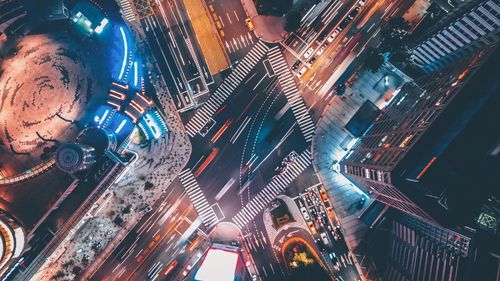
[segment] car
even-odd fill
[[[317,60],[316,57],[312,57],[307,63],[308,68],[309,67],[313,67],[312,66],[316,61]]]
[[[302,62],[299,60],[298,60],[293,64],[291,69],[294,71],[296,71],[298,69]]]
[[[163,275],[167,275],[178,265],[178,261],[176,260],[175,260],[169,264],[165,269],[163,273]]]
[[[215,11],[213,5],[211,4],[209,5],[208,5],[210,12],[214,13],[213,12]]]
[[[322,32],[317,38],[316,41],[318,44],[322,44],[321,43],[327,35],[328,33],[326,31]]]
[[[334,265],[338,265],[339,263],[338,259],[335,253],[333,252],[332,251],[329,255],[329,257]]]
[[[359,12],[360,8],[358,7],[357,7],[351,11],[348,15],[348,19],[349,18],[352,20]]]
[[[365,5],[367,1],[368,0],[359,0],[358,5],[361,7]]]
[[[305,66],[304,66],[297,72],[297,76],[300,78],[307,70],[307,67]]]
[[[317,233],[317,231],[315,227],[314,228],[314,223],[312,221],[308,221],[310,222],[307,222],[307,224],[309,228],[312,235],[316,235]]]
[[[252,20],[250,19],[252,18],[247,18],[246,20],[245,18],[245,23],[246,27],[250,30],[248,31],[253,31],[254,29],[254,25]]]
[[[337,37],[340,32],[340,30],[336,29],[332,32],[332,34],[327,38],[327,42],[330,43],[332,43],[336,37]]]
[[[311,56],[314,50],[312,47],[310,48],[304,53],[303,57],[307,59]]]
[[[343,30],[351,21],[352,20],[349,16],[347,17],[341,22],[337,28],[337,29],[339,32]]]
[[[306,208],[305,207],[301,207],[300,210],[305,220],[310,220],[310,217],[308,213]]]
[[[321,252],[325,251],[325,248],[323,243],[319,238],[315,240],[316,244],[317,244],[318,248]]]
[[[343,237],[341,236],[342,234],[340,230],[340,227],[336,226],[335,229],[336,230],[331,232],[335,240],[337,241]]]
[[[327,44],[323,44],[317,51],[316,54],[317,56],[321,56],[324,52],[327,46],[325,45]]]
[[[326,245],[330,244],[329,243],[328,237],[327,237],[326,233],[322,232],[321,231],[320,236],[321,238],[323,243]]]
[[[317,219],[318,215],[317,211],[314,207],[309,209],[309,213],[310,213],[313,219]]]
[[[321,190],[320,188],[321,199],[322,197],[323,202],[328,201],[329,199],[328,194],[327,196],[326,191],[323,187]]]

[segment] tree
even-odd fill
[[[291,11],[286,15],[285,20],[284,29],[288,32],[292,32],[296,31],[299,27],[300,26],[301,16],[299,12],[297,11]]]
[[[294,267],[295,264],[297,268],[298,267],[302,264],[302,265],[306,266],[310,265],[314,263],[314,259],[309,258],[305,252],[300,252],[302,253],[294,253],[292,264],[291,266]]]
[[[390,18],[387,26],[383,29],[381,33],[382,37],[382,41],[381,48],[384,52],[392,52],[400,50],[406,48],[406,38],[408,34],[409,27],[410,27],[408,23],[402,17]]]
[[[130,204],[128,205],[122,210],[122,214],[129,214],[131,211],[131,207],[132,207]]]
[[[113,221],[114,224],[120,227],[122,226],[124,221],[123,220],[120,216],[116,216],[114,220]]]
[[[366,67],[371,71],[375,73],[376,72],[377,72],[384,62],[384,58],[382,53],[380,53],[377,49],[371,48],[369,48],[365,62]]]
[[[149,190],[153,188],[154,187],[153,183],[152,183],[148,181],[146,181],[144,185],[144,189],[147,190]]]
[[[74,268],[73,266],[72,272],[75,276],[79,275],[81,273],[82,269],[80,267],[76,266]]]

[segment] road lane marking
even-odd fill
[[[232,22],[228,13],[226,11],[226,15],[230,24],[232,24]]]
[[[238,22],[240,21],[240,20],[235,10],[233,10],[235,16]]]
[[[247,116],[243,122],[237,130],[233,136],[230,140],[233,145],[237,140],[241,134],[244,130],[245,128],[249,123],[251,119],[251,117]]]
[[[254,92],[255,90],[264,79],[268,76],[267,73],[258,81],[258,82],[253,88]]]

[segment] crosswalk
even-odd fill
[[[211,117],[226,100],[247,75],[261,59],[267,51],[269,47],[260,40],[243,59],[239,62],[237,66],[218,88],[202,107],[198,110],[193,118],[192,117],[186,126],[187,132],[190,137],[194,137],[206,124]]]
[[[315,128],[315,127],[307,108],[301,96],[297,87],[294,82],[283,55],[277,45],[269,50],[268,54],[270,63],[280,82],[281,87],[291,107],[298,124],[305,138],[306,142],[311,142]]]
[[[129,2],[132,0],[120,0],[119,3],[120,4],[123,16],[127,21],[132,22],[136,20],[136,18],[134,10],[131,3]]]
[[[201,218],[205,226],[209,228],[216,224],[218,221],[217,217],[211,206],[209,204],[205,196],[201,190],[198,184],[191,171],[188,169],[180,173],[179,178],[181,183],[185,189],[188,196],[193,204],[195,209]]]
[[[241,229],[249,222],[253,220],[256,215],[260,212],[278,195],[285,190],[287,186],[309,166],[312,162],[310,149],[307,149],[290,164],[285,172],[274,177],[272,181],[262,190],[241,210],[232,219],[235,224]]]

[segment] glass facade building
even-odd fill
[[[489,97],[494,96],[498,88],[497,78],[490,68],[495,69],[495,59],[498,59],[498,51],[491,49],[479,52],[465,60],[458,61],[438,72],[431,73],[404,85],[399,93],[379,115],[373,124],[357,142],[340,163],[340,172],[361,188],[383,203],[404,212],[428,221],[444,222],[449,215],[447,203],[448,195],[453,192],[450,183],[436,183],[439,175],[428,183],[424,180],[430,170],[436,166],[449,144],[453,142],[472,118],[481,111]],[[481,75],[475,74],[482,69]],[[448,175],[444,177],[453,178]]]

